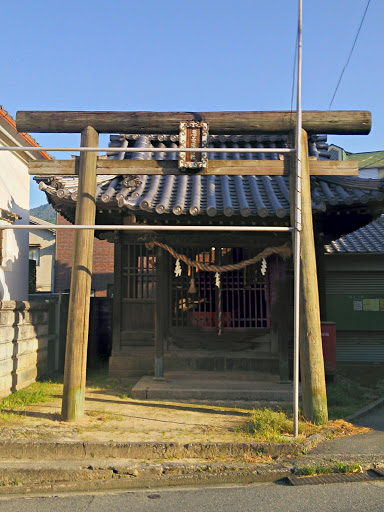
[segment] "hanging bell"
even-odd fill
[[[197,292],[197,290],[195,284],[195,280],[192,276],[190,283],[189,289],[188,290],[188,294],[196,294]]]

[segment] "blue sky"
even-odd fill
[[[194,110],[290,110],[294,51],[297,22],[297,0],[195,0],[191,3],[180,0],[106,1],[16,0],[12,2],[3,2],[1,7],[2,73],[0,103],[14,116],[17,110]],[[303,49],[303,108],[327,110],[341,71],[345,63],[366,5],[366,0],[304,0]],[[371,151],[383,149],[384,113],[382,85],[384,81],[382,24],[384,17],[384,1],[372,0],[353,55],[331,109],[365,109],[373,111],[373,128],[370,136],[328,137],[331,141],[351,151]],[[41,145],[79,145],[79,135],[33,134]],[[45,202],[45,196],[33,189],[31,193],[31,207]],[[99,143],[108,144],[105,136]]]

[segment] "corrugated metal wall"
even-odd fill
[[[337,363],[347,362],[376,363],[384,363],[384,331],[337,331],[336,339],[337,357]]]
[[[336,321],[336,339],[337,363],[384,363],[384,331],[374,330],[338,330]],[[342,270],[338,271],[334,270],[326,272],[326,295],[365,295],[374,294],[380,297],[384,297],[384,272],[364,270],[356,271],[352,270],[346,271]]]
[[[375,294],[384,295],[384,272],[372,272],[368,271],[362,272],[341,271],[337,272],[332,271],[327,273],[326,280],[326,294],[352,294],[356,295],[363,294]]]

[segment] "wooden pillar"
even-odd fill
[[[87,352],[89,324],[89,315],[93,252],[94,230],[75,230],[68,319],[62,410],[62,419],[66,421],[77,420],[83,417],[85,393]],[[83,225],[95,223],[96,203],[95,197],[96,191],[96,172],[97,152],[82,152],[80,158],[78,198],[76,208],[75,224]],[[81,132],[81,146],[94,147],[98,145],[98,134],[93,127],[88,126]]]
[[[328,419],[326,390],[321,335],[319,298],[315,251],[311,198],[307,134],[303,129],[301,134],[302,150],[301,154],[302,170],[302,220],[301,243],[301,275],[300,318],[300,360],[303,412],[305,419],[316,424],[326,423]]]
[[[279,325],[277,312],[278,306],[278,296],[277,291],[278,281],[279,263],[275,255],[274,255],[268,259],[268,263],[267,284],[269,290],[270,304],[270,312],[271,316],[270,323],[270,353],[275,354],[278,350],[278,331]]]
[[[156,247],[156,295],[155,318],[155,359],[154,376],[157,378],[164,378],[164,349],[168,332],[168,324],[169,314],[168,307],[169,285],[169,262],[168,253],[159,247]]]
[[[290,378],[289,361],[289,354],[288,349],[293,343],[293,339],[292,290],[292,280],[288,274],[288,266],[287,262],[275,256],[270,259],[269,265],[270,273],[274,273],[274,278],[271,277],[271,346],[272,352],[278,352],[279,358],[279,368],[280,382],[288,382]]]
[[[121,345],[121,324],[122,306],[121,308],[122,300],[122,282],[123,278],[122,273],[122,233],[117,231],[114,237],[114,275],[113,298],[112,321],[112,355],[117,357],[120,355]],[[125,266],[128,263],[124,262]],[[124,278],[128,280],[128,277]]]

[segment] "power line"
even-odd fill
[[[368,0],[362,19],[356,35],[351,49],[346,63],[344,66],[339,78],[336,88],[332,97],[332,99],[329,105],[329,110],[330,110],[335,97],[342,79],[344,73],[348,65],[358,39],[359,35],[361,29],[368,9],[371,1],[372,0]]]
[[[290,114],[291,112],[290,123],[290,128],[291,128],[293,121],[293,106],[294,94],[296,79],[296,68],[297,62],[298,42],[298,32],[297,32],[295,44],[295,49],[293,65],[292,84],[291,95]]]

